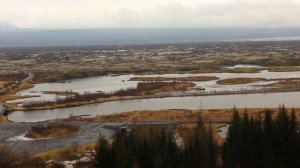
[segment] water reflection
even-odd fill
[[[21,103],[25,101],[38,100],[54,100],[56,96],[49,94],[43,94],[42,91],[59,91],[63,92],[69,90],[80,93],[89,92],[95,92],[100,91],[109,92],[136,86],[138,82],[136,81],[127,81],[131,78],[140,75],[122,75],[118,76],[103,76],[93,77],[78,79],[71,80],[64,83],[50,83],[36,84],[34,87],[17,93],[19,95],[36,95],[40,97],[36,97],[9,101],[11,103]],[[213,73],[191,74],[174,74],[152,75],[145,75],[143,76],[162,77],[177,77],[200,76],[215,76],[221,79],[236,78],[260,78],[273,79],[296,78],[300,78],[300,72],[274,72],[262,71],[258,73]],[[262,85],[270,84],[270,81],[263,81],[250,84],[234,85],[220,85],[216,84],[217,79],[212,81],[196,82],[197,87],[205,88],[206,93],[207,92],[228,91],[232,91],[260,89]],[[277,82],[275,81],[271,81],[271,82]]]
[[[27,122],[32,122],[60,118],[67,118],[73,115],[95,115],[112,114],[130,111],[141,110],[149,110],[172,109],[197,109],[201,108],[208,109],[215,109],[232,108],[235,106],[238,108],[272,108],[277,107],[281,104],[284,104],[288,107],[300,107],[300,92],[287,92],[283,93],[254,94],[238,95],[207,96],[185,97],[156,98],[118,101],[109,102],[97,104],[87,105],[75,107],[46,110],[24,111],[16,111],[8,115],[8,118],[13,121],[20,122],[24,121]]]

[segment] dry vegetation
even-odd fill
[[[0,116],[0,122],[8,122],[8,120],[7,116],[1,115]]]
[[[62,136],[71,135],[76,133],[80,131],[80,129],[79,127],[67,124],[59,123],[51,123],[47,125],[45,125],[33,126],[29,132],[25,135],[26,137],[35,139],[52,138]]]
[[[18,85],[18,86],[10,91],[10,94],[15,94],[16,92],[31,88],[35,85],[34,84],[30,82],[25,82]]]
[[[177,91],[187,90],[188,88],[196,86],[194,83],[188,82],[141,82],[139,83],[138,83],[136,88],[134,88],[122,89],[114,92],[108,93],[99,92],[93,93],[89,93],[87,92],[83,94],[78,94],[64,98],[55,100],[55,102],[49,101],[36,101],[26,102],[22,105],[26,108],[37,108],[41,107],[48,108],[58,107],[75,106],[84,104],[93,103],[97,102],[98,103],[106,101],[117,100],[123,98],[121,97],[134,96],[140,96],[153,95],[157,94],[162,93]]]
[[[67,161],[77,160],[84,156],[88,154],[92,156],[93,157],[96,146],[96,144],[92,144],[80,145],[74,144],[72,147],[59,149],[48,151],[36,154],[37,155],[32,156],[32,158],[39,158],[43,160],[44,162],[47,161],[51,160],[54,161],[56,161],[51,164],[55,163],[57,164],[60,162],[68,160]],[[82,162],[83,161],[79,161],[73,165],[74,167],[75,168],[89,168],[94,167],[93,163],[92,161],[88,161]]]
[[[10,81],[0,81],[0,90],[14,83],[16,82]]]
[[[18,104],[12,103],[4,103],[7,101],[12,100],[23,99],[21,98],[37,97],[35,96],[25,96],[15,95],[17,92],[23,90],[33,87],[33,84],[29,82],[26,82],[22,83],[18,85],[14,88],[13,88],[6,93],[2,95],[0,95],[0,102],[1,102],[6,105],[9,109],[19,109],[20,107],[16,105]]]
[[[65,168],[65,165],[62,164],[62,161],[65,161],[76,160],[80,158],[86,154],[87,152],[91,155],[92,155],[96,145],[94,144],[90,144],[78,146],[79,145],[74,144],[72,147],[68,148],[59,149],[45,152],[32,156],[22,155],[18,153],[16,153],[7,147],[5,146],[0,145],[0,167],[3,168]],[[86,162],[80,162],[80,161],[73,166],[76,168],[85,168],[85,167],[89,168],[93,167],[92,161]],[[46,162],[50,160],[52,161],[50,162]]]
[[[43,94],[53,94],[61,96],[72,96],[80,94],[79,93],[71,91],[62,91],[64,92],[56,91],[42,91]]]
[[[15,70],[11,71],[13,72],[7,73],[0,73],[0,81],[20,81],[24,79],[29,75],[24,72],[15,72]]]
[[[75,144],[72,147],[68,148],[58,149],[44,152],[40,153],[37,154],[32,157],[37,157],[41,158],[45,160],[55,160],[59,161],[76,159],[78,158],[78,154],[82,154],[88,151],[91,151],[95,149],[96,145],[97,144],[91,144],[81,145],[79,146]]]
[[[267,69],[273,71],[299,71],[300,61],[299,41],[283,42],[248,42],[240,43],[236,42],[220,43],[178,44],[171,46],[167,44],[156,45],[124,46],[105,46],[83,47],[40,48],[12,49],[0,49],[0,59],[1,63],[0,72],[4,72],[23,71],[35,73],[35,82],[64,81],[69,79],[100,75],[115,74],[155,74],[178,73],[198,73],[221,72],[257,72],[263,69]],[[233,66],[238,64],[249,64],[262,66],[262,68],[243,68],[229,69],[223,67]]]
[[[0,167],[7,168],[12,168],[16,167],[18,162],[19,162],[19,158],[18,158],[17,154],[12,151],[7,147],[3,145],[0,144]]]
[[[300,67],[298,66],[294,67],[296,66],[274,66],[276,67],[271,66],[273,67],[268,67],[268,70],[272,72],[289,72],[296,71],[300,71]]]
[[[14,100],[26,98],[35,97],[40,97],[36,95],[37,96],[31,95],[33,96],[25,95],[17,95],[5,94],[7,95],[0,96],[0,102],[5,102],[10,100]]]
[[[28,74],[24,72],[5,73],[2,73],[0,72],[0,102],[4,103],[5,102],[9,100],[15,100],[13,99],[24,98],[19,96],[14,96],[15,93],[21,90],[22,90],[33,87],[33,85],[27,82],[20,82],[23,80],[27,78],[28,76]],[[1,90],[2,88],[3,90],[2,92]]]
[[[217,81],[217,84],[223,85],[227,85],[242,84],[248,84],[257,82],[261,81],[265,81],[267,79],[263,78],[228,78],[230,79],[225,79]]]
[[[271,87],[282,88],[300,88],[300,79],[287,79],[276,83],[267,85],[267,87]]]
[[[21,98],[34,97],[32,96],[21,96],[13,95],[17,92],[21,90],[22,90],[33,87],[33,85],[27,82],[25,82],[18,85],[7,92],[1,95],[0,96],[0,102],[1,102],[6,105],[9,109],[18,109],[19,107],[14,103],[11,104],[5,103],[6,101],[19,99]],[[8,122],[8,120],[6,116],[4,115],[0,115],[0,122]]]
[[[172,120],[177,121],[190,121],[197,120],[197,119],[201,113],[203,118],[207,121],[220,122],[227,122],[232,119],[232,115],[233,109],[218,109],[196,110],[190,110],[172,109],[170,110],[148,111],[142,111],[126,112],[118,114],[107,115],[103,115],[95,117],[89,118],[76,118],[68,119],[66,120],[79,121],[88,121],[92,122],[99,121],[109,122],[132,121],[168,121]],[[255,116],[264,114],[266,110],[271,110],[274,116],[278,110],[277,108],[268,109],[262,108],[251,108],[246,111],[251,115]],[[300,117],[300,109],[295,109],[298,117]],[[240,113],[244,113],[244,109],[238,109]]]
[[[268,69],[267,67],[263,68],[249,68],[243,67],[241,68],[233,68],[235,69],[222,68],[222,72],[235,73],[258,73],[263,70],[268,70]],[[300,69],[299,70],[300,72]]]
[[[188,77],[134,77],[129,79],[129,81],[142,81],[146,82],[147,81],[205,81],[218,80],[219,78],[215,76],[190,76]]]

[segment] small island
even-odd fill
[[[38,125],[32,126],[30,131],[25,135],[25,137],[35,139],[46,139],[53,138],[57,137],[70,135],[78,133],[80,131],[80,127],[69,124],[60,123],[54,122],[56,123],[50,123],[46,125]]]

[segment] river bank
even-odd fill
[[[67,118],[75,116],[93,116],[109,114],[116,114],[130,111],[153,110],[176,109],[215,109],[229,109],[234,107],[241,108],[275,108],[283,104],[287,107],[291,107],[300,108],[299,104],[300,92],[282,92],[280,93],[270,93],[266,94],[264,93],[227,95],[207,96],[172,97],[162,98],[134,99],[130,100],[114,101],[84,105],[74,107],[62,108],[58,108],[42,110],[15,111],[8,114],[8,119],[17,122],[34,122],[54,119]]]
[[[126,90],[132,88],[136,88],[139,82],[140,81],[132,81],[131,78],[147,80],[164,80],[175,79],[180,81],[181,80],[202,80],[207,77],[212,77],[216,80],[202,81],[192,81],[196,86],[188,90],[184,93],[180,92],[179,96],[191,96],[192,94],[197,96],[208,95],[246,94],[250,93],[254,93],[291,91],[297,91],[300,85],[290,85],[286,87],[282,85],[276,90],[272,84],[283,81],[300,80],[300,72],[275,72],[262,71],[258,73],[242,73],[238,74],[234,73],[217,73],[195,74],[160,74],[143,76],[135,75],[127,75],[113,76],[115,75],[93,77],[71,80],[64,83],[43,83],[35,84],[32,88],[21,91],[13,96],[29,96],[23,98],[6,102],[8,104],[10,104],[12,109],[21,109],[15,105],[30,104],[33,102],[47,102],[51,101],[54,102],[57,98],[61,99],[75,95],[82,95],[86,93],[107,93],[107,94],[121,90]],[[154,92],[161,97],[167,97],[168,95],[161,94],[162,91],[166,91],[171,92],[172,90],[167,85],[166,90],[159,91]],[[218,84],[218,81],[223,81],[226,80],[235,81],[226,85]],[[80,101],[76,101],[71,105],[69,104],[65,106],[71,106],[79,104],[87,104],[85,100],[79,100],[86,103],[77,103]],[[55,103],[50,103],[58,107],[63,105],[55,105]],[[99,102],[99,100],[93,100],[93,102]],[[173,96],[179,94],[174,92]],[[265,79],[261,81],[255,79]],[[129,96],[137,96],[135,95],[126,95]],[[160,81],[164,83],[168,81]],[[68,93],[75,93],[71,95]],[[100,100],[101,103],[104,100]]]
[[[81,121],[94,122],[138,122],[136,123],[143,122],[170,122],[191,123],[196,122],[200,115],[206,123],[210,122],[215,123],[227,123],[231,121],[233,112],[233,108],[231,109],[199,109],[195,110],[181,109],[153,110],[154,111],[149,110],[135,111],[129,112],[125,112],[118,114],[113,114],[101,115],[93,117],[77,117],[65,119],[63,120],[68,121],[78,121],[83,122]],[[234,110],[238,111],[242,116],[246,109],[248,115],[254,117],[258,117],[259,115],[263,116],[266,111],[270,111],[273,117],[275,117],[278,111],[278,108],[240,108]],[[296,112],[296,117],[300,117],[300,108],[294,108],[295,114]],[[287,108],[288,112],[292,110],[291,108]]]
[[[264,94],[271,93],[275,93],[292,92],[296,92],[300,91],[300,88],[271,88],[267,89],[253,90],[229,91],[217,92],[208,93],[204,92],[192,93],[179,93],[161,94],[155,95],[137,96],[115,97],[106,98],[102,98],[90,101],[73,102],[69,103],[59,104],[52,103],[52,104],[45,106],[26,108],[18,106],[13,106],[7,105],[8,109],[9,112],[18,111],[26,111],[39,110],[43,110],[61,108],[75,107],[85,105],[93,104],[97,104],[107,102],[116,101],[133,100],[144,99],[161,98],[182,97],[188,97],[195,96],[193,97],[206,96],[212,96],[233,95],[244,95],[249,94],[266,93]]]

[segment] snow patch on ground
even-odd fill
[[[28,133],[23,133],[25,134],[22,134],[18,136],[11,137],[6,140],[9,142],[24,141],[32,141],[41,140],[52,139],[50,138],[43,138],[35,139],[26,137],[26,134]]]
[[[229,128],[229,125],[225,125],[227,126],[222,127],[218,130],[220,130],[218,133],[219,136],[224,139],[227,137],[227,133]]]
[[[32,141],[36,140],[31,138],[25,137],[26,133],[25,133],[23,134],[22,134],[18,136],[8,138],[7,141],[11,142],[20,141]]]

